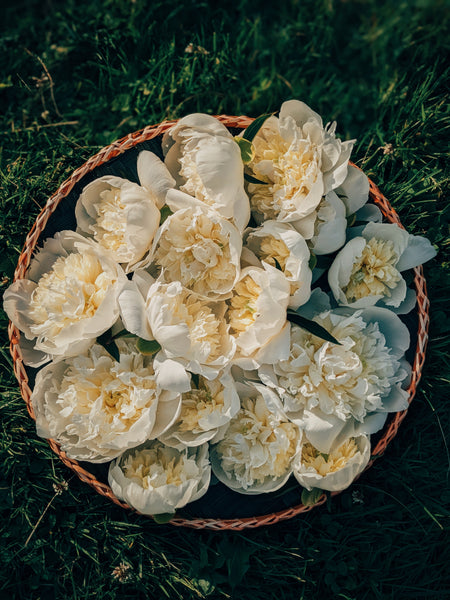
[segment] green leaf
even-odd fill
[[[321,269],[328,270],[334,259],[333,255],[321,255],[317,256],[316,254],[316,262],[315,266],[319,269]]]
[[[152,355],[157,353],[161,349],[161,345],[155,340],[146,340],[142,338],[138,338],[136,346],[139,352],[144,355]]]
[[[125,329],[122,329],[117,333],[110,337],[111,341],[121,338],[129,338],[136,337],[135,334],[131,333]]]
[[[316,256],[311,250],[310,253],[310,257],[308,265],[311,270],[313,270],[316,266],[318,261]]]
[[[102,334],[97,338],[97,343],[103,346],[106,344],[110,343],[112,340],[112,328],[110,328]]]
[[[259,184],[268,185],[268,183],[258,179],[247,173],[244,173],[244,179],[248,182],[254,184]]]
[[[356,220],[356,213],[354,213],[345,218],[347,222],[347,227],[351,227],[355,224]]]
[[[275,262],[275,266],[278,270],[282,271],[281,265],[279,263],[276,258],[273,258],[274,262]]]
[[[316,488],[312,488],[310,492],[306,489],[303,489],[301,496],[301,501],[304,506],[314,506],[320,499],[323,493],[323,490]]]
[[[241,157],[244,164],[248,164],[252,160],[253,156],[253,150],[251,141],[245,139],[241,137],[235,136],[234,140],[238,145],[240,149],[241,153]]]
[[[264,123],[268,118],[275,113],[270,113],[268,114],[264,114],[256,118],[245,130],[243,134],[243,138],[251,142],[254,138]]]
[[[103,347],[114,359],[118,363],[120,360],[120,355],[119,350],[117,346],[112,337],[112,332],[111,328],[97,338],[97,343]]]
[[[192,382],[196,389],[199,389],[199,374],[197,374],[191,373],[191,378]]]
[[[169,522],[174,518],[176,513],[162,513],[160,514],[152,515],[153,520],[158,524],[165,524]]]
[[[169,216],[173,214],[173,211],[166,205],[164,205],[160,210],[160,215],[161,213],[160,220],[160,224],[161,226],[164,222]]]
[[[339,341],[335,338],[323,327],[314,321],[308,319],[304,317],[293,311],[287,310],[287,320],[297,325],[303,329],[316,336],[326,341],[331,342],[338,345],[341,345]]]

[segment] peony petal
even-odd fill
[[[338,159],[331,171],[324,172],[324,192],[325,194],[343,184],[347,176],[348,170],[348,163],[353,147],[355,140],[350,140],[341,143],[341,151]]]
[[[155,423],[152,429],[150,439],[158,438],[171,427],[178,417],[181,409],[181,396],[179,395],[174,399],[170,399],[174,396],[164,391],[160,394]],[[165,397],[169,398],[166,401]]]
[[[152,152],[146,151],[141,151],[138,156],[137,163],[137,171],[140,184],[150,192],[155,201],[156,205],[160,210],[165,203],[168,190],[175,187],[175,180],[164,163]]]
[[[34,326],[34,322],[29,313],[29,305],[33,292],[36,287],[36,283],[27,279],[20,279],[11,284],[5,292],[3,298],[3,308],[11,322],[30,340],[35,339],[35,334],[31,333],[30,326]]]
[[[310,119],[318,123],[321,128],[323,124],[321,116],[315,112],[302,101],[295,100],[291,100],[283,103],[280,109],[280,121],[282,124],[288,115],[293,118],[298,126],[302,128]]]
[[[186,392],[190,390],[190,377],[182,364],[178,361],[168,358],[163,352],[159,352],[154,359],[154,367],[158,384],[161,389],[181,393]]]
[[[394,245],[394,249],[398,257],[401,257],[408,245],[410,235],[396,224],[374,223],[367,223],[362,232],[362,236],[367,240],[374,238],[378,240],[391,241]]]
[[[355,213],[356,222],[361,222],[370,221],[380,223],[382,222],[383,216],[381,211],[378,206],[371,204],[366,204]]]
[[[331,309],[330,298],[328,295],[319,288],[315,288],[312,292],[310,298],[308,302],[297,309],[296,312],[307,319],[311,319],[318,314],[327,311]]]
[[[408,243],[406,248],[402,254],[396,266],[399,271],[402,271],[413,268],[435,257],[437,253],[428,239],[420,236],[409,235]]]
[[[407,326],[391,311],[387,309],[379,307],[371,307],[363,310],[361,314],[366,323],[377,323],[386,340],[386,345],[391,348],[397,358],[401,358],[410,346],[410,335]],[[335,311],[339,313],[339,308]]]
[[[399,304],[398,308],[389,304],[389,309],[396,314],[408,314],[416,306],[417,298],[415,290],[407,287],[406,291],[406,295],[403,301]]]
[[[340,250],[329,268],[328,275],[328,281],[333,294],[338,303],[344,304],[348,304],[347,299],[342,289],[348,285],[355,260],[361,256],[362,252],[366,245],[364,238],[358,237],[351,240]],[[377,296],[373,303],[374,305],[381,296]]]
[[[359,210],[368,202],[369,196],[369,181],[366,175],[360,169],[353,165],[349,165],[346,177],[342,184],[335,189],[336,193],[340,196],[346,208],[346,215],[349,216]]]
[[[345,244],[347,223],[346,219],[342,217],[338,217],[333,220],[323,224],[320,228],[319,232],[312,246],[312,251],[317,255],[331,254],[340,248]]]
[[[327,415],[318,410],[305,410],[302,419],[304,432],[306,437],[311,444],[321,452],[328,453],[334,444],[336,439],[344,427],[346,423],[334,415]]]
[[[147,340],[153,340],[154,338],[147,318],[145,301],[137,285],[134,281],[129,281],[124,287],[118,298],[121,318],[127,331]]]
[[[314,234],[315,225],[317,218],[317,214],[315,210],[304,217],[298,220],[291,221],[292,226],[302,235],[305,240],[308,240],[312,238]]]

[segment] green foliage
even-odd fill
[[[244,165],[250,163],[253,158],[254,154],[251,141],[250,141],[242,137],[235,136],[237,137],[233,138],[240,148],[241,158]]]
[[[263,125],[266,120],[272,115],[270,114],[266,114],[258,117],[247,127],[243,133],[242,137],[248,141],[252,142],[254,138]]]
[[[0,590],[5,598],[32,600],[90,599],[109,600],[228,598],[292,599],[335,598],[362,600],[445,599],[447,594],[449,507],[449,452],[444,433],[449,430],[448,391],[450,321],[447,316],[450,262],[449,258],[446,147],[449,125],[446,105],[448,14],[445,1],[426,0],[290,0],[269,4],[248,0],[217,3],[207,0],[174,3],[138,0],[64,1],[19,0],[2,4],[0,40],[0,241],[2,290],[9,284],[26,235],[47,199],[70,174],[101,147],[144,126],[195,112],[257,116],[278,110],[283,99],[301,98],[328,121],[337,120],[340,137],[357,139],[353,158],[383,191],[411,233],[429,236],[440,253],[425,269],[431,303],[431,323],[426,365],[417,395],[397,435],[382,458],[349,489],[306,514],[274,526],[241,532],[197,531],[161,524],[115,506],[73,475],[37,436],[15,382],[7,346],[7,318],[1,313],[0,490]]]
[[[146,340],[142,338],[138,338],[136,345],[138,351],[145,355],[154,355],[161,350],[161,345],[155,340]]]
[[[324,492],[320,489],[316,488],[312,488],[310,491],[303,489],[301,497],[302,503],[306,506],[314,506],[318,502]]]
[[[297,325],[315,336],[338,345],[342,344],[323,327],[314,321],[306,318],[302,316],[294,311],[288,309],[287,314],[287,320]]]

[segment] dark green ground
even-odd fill
[[[449,515],[448,392],[449,375],[447,347],[450,322],[445,313],[449,297],[448,218],[450,211],[444,195],[448,176],[444,169],[448,124],[445,113],[448,12],[445,1],[298,0],[274,2],[262,11],[258,1],[236,0],[211,10],[207,1],[152,2],[107,0],[8,1],[0,22],[0,133],[0,229],[2,290],[6,289],[27,231],[47,198],[71,172],[104,145],[148,124],[196,111],[256,115],[277,109],[284,99],[303,99],[328,120],[337,119],[340,136],[359,139],[353,158],[377,183],[400,214],[410,233],[427,235],[439,249],[438,257],[425,266],[433,312],[428,355],[420,390],[398,434],[384,456],[353,487],[332,500],[331,505],[279,525],[242,533],[211,533],[157,525],[150,520],[119,510],[72,476],[36,435],[13,377],[7,348],[6,319],[2,312],[0,471],[0,598],[55,599],[233,598],[252,599],[442,599],[450,597],[448,537]],[[111,571],[122,562],[130,566],[128,581],[115,580]],[[69,489],[56,496],[53,484],[68,480]],[[43,81],[44,64],[54,83]],[[194,47],[192,54],[184,51],[190,42]]]

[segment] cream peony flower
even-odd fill
[[[430,242],[425,238],[409,234],[395,224],[370,223],[361,230],[361,235],[350,240],[338,254],[329,269],[328,276],[329,285],[338,304],[355,308],[361,308],[377,304],[391,308],[400,313],[410,312],[415,303],[415,295],[412,290],[408,291],[406,283],[400,272],[412,268],[434,257],[436,253]]]
[[[127,280],[122,268],[103,253],[99,245],[71,231],[62,231],[46,241],[43,247],[32,260],[26,279],[15,281],[4,294],[4,308],[11,320],[28,340],[33,340],[33,349],[24,355],[25,363],[35,367],[40,366],[52,358],[75,355],[86,350],[96,338],[113,325],[119,316],[117,297]]]
[[[167,513],[173,513],[187,504],[198,499],[206,493],[209,485],[211,470],[208,458],[208,444],[182,451],[164,446],[160,441],[152,441],[138,448],[126,451],[118,460],[111,463],[108,476],[108,480],[114,494],[120,499],[125,501],[139,512],[143,514],[152,515]]]
[[[247,231],[245,247],[252,251],[259,260],[280,269],[290,284],[290,292],[289,307],[296,308],[308,301],[311,291],[312,272],[309,266],[310,252],[304,239],[290,224],[273,221],[266,221],[261,227]]]
[[[125,451],[159,435],[169,427],[177,417],[180,409],[181,399],[179,395],[157,389],[156,379],[151,360],[138,352],[132,343],[119,339],[117,343],[120,353],[120,361],[116,362],[102,346],[95,344],[84,354],[47,365],[38,372],[31,400],[36,417],[37,432],[40,437],[55,439],[70,458],[98,463],[110,461]]]
[[[211,448],[211,461],[213,472],[220,481],[235,491],[245,494],[256,494],[275,491],[284,485],[292,472],[292,461],[298,450],[300,435],[298,427],[287,419],[283,412],[279,399],[274,392],[262,385],[248,382],[248,384],[236,384],[241,401],[241,409],[231,421],[223,439]]]
[[[77,232],[89,238],[93,238],[114,261],[125,265],[126,272],[132,271],[134,266],[151,248],[154,236],[159,226],[160,218],[160,213],[150,193],[142,187],[127,180],[117,177],[105,176],[93,181],[85,187],[77,202],[75,209],[75,214],[77,222]]]
[[[178,121],[163,137],[163,149],[166,156],[165,161],[169,170],[174,177],[180,190],[196,198],[209,207],[215,210],[225,218],[231,220],[241,232],[246,226],[250,217],[249,201],[244,189],[243,166],[239,147],[226,127],[213,117],[205,114],[192,114]]]
[[[325,341],[291,323],[291,349],[289,359],[261,367],[259,373],[261,379],[279,392],[287,416],[301,427],[314,445],[322,452],[328,452],[335,439],[344,431],[344,427],[363,433],[373,433],[383,425],[388,412],[393,412],[407,408],[408,393],[401,389],[401,383],[409,376],[402,360],[405,351],[409,346],[409,334],[406,327],[395,314],[388,310],[382,308],[356,312],[328,311],[315,317],[315,321],[321,325],[339,341],[340,345]]]
[[[228,326],[224,319],[226,305],[224,301],[210,302],[186,290],[178,281],[167,284],[157,282],[149,287],[146,296],[142,295],[143,290],[134,282],[129,282],[119,298],[123,322],[127,330],[145,339],[156,339],[163,348],[154,360],[159,384],[162,388],[182,392],[190,391],[188,371],[202,375],[209,379],[214,379],[230,362],[234,355],[236,346],[234,339],[228,332]]]
[[[240,401],[233,379],[228,370],[213,380],[209,381],[201,376],[197,377],[197,382],[192,378],[190,390],[182,394],[182,402],[180,415],[174,425],[159,438],[164,444],[181,449],[185,446],[197,446],[209,441],[216,442],[223,436],[223,432],[230,420],[239,411]]]
[[[370,460],[370,442],[368,437],[364,435],[351,437],[333,448],[327,453],[319,452],[312,444],[305,440],[293,464],[293,472],[296,479],[301,485],[309,490],[316,488],[331,491],[341,491],[348,487],[365,468]]]
[[[266,263],[262,263],[264,268],[254,267],[247,267],[242,270],[241,276],[233,291],[233,295],[227,302],[229,307],[226,316],[227,320],[230,325],[230,333],[236,340],[238,352],[234,362],[245,369],[252,369],[258,367],[262,359],[261,355],[267,346],[280,335],[286,323],[286,312],[290,295],[290,284],[282,272]],[[282,356],[288,352],[287,348],[277,348],[277,353]],[[287,340],[283,336],[282,345]]]
[[[317,207],[323,196],[343,183],[347,175],[348,162],[354,141],[342,142],[335,138],[335,123],[324,128],[321,117],[302,102],[293,100],[284,103],[281,108],[279,119],[272,117],[268,118],[253,140],[254,156],[249,166],[255,177],[268,183],[264,185],[251,183],[248,187],[252,212],[258,223],[268,219],[286,222],[292,222],[296,228],[296,222],[310,215]]]
[[[350,240],[336,256],[328,272],[328,282],[335,298],[339,305],[360,308],[377,304],[392,309],[401,314],[409,312],[414,306],[416,299],[414,291],[408,289],[400,271],[413,268],[434,257],[436,253],[430,242],[424,237],[412,235],[394,224],[370,223],[361,230],[361,235]]]
[[[242,246],[242,239],[237,229],[214,211],[198,206],[193,205],[188,208],[175,212],[164,222],[155,239],[153,254],[153,263],[161,269],[161,280],[166,283],[177,281],[193,292],[210,299],[219,299],[229,294],[240,275],[240,257]]]

